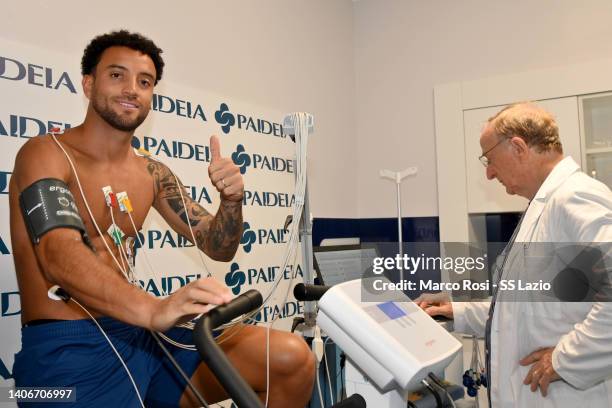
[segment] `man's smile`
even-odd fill
[[[136,103],[132,102],[124,101],[125,100],[120,100],[118,101],[117,101],[119,105],[126,109],[132,110],[133,109],[135,110],[140,108],[140,105]]]

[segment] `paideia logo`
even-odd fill
[[[142,242],[145,247],[150,250],[154,249],[191,247],[194,245],[180,234],[179,234],[172,230],[158,230],[150,229],[150,230],[139,232],[139,236],[140,240],[135,240],[135,247],[136,249],[140,248],[140,242]]]
[[[4,292],[0,293],[0,317],[6,317],[19,315],[21,313],[21,309],[20,296],[18,291],[13,291],[9,292]]]
[[[5,242],[0,235],[0,254],[5,255],[10,255],[10,251],[7,246]]]
[[[0,378],[1,376],[4,380],[8,380],[13,378],[13,376],[11,372],[8,369],[6,365],[2,359],[0,357]]]
[[[243,233],[240,242],[241,245],[243,245],[243,248],[246,253],[251,253],[252,245],[257,241],[257,236],[254,231],[250,229],[250,224],[247,222],[243,222]]]
[[[219,109],[215,113],[215,120],[221,127],[222,131],[226,134],[230,133],[232,127],[235,126],[239,129],[247,131],[250,131],[261,134],[285,138],[285,135],[281,124],[243,114],[233,114],[226,103],[221,103]]]
[[[215,119],[221,126],[222,131],[227,135],[230,131],[231,127],[235,125],[235,118],[233,114],[229,110],[229,108],[226,103],[221,103],[220,108],[215,113]]]
[[[185,186],[186,189],[190,197],[195,201],[201,204],[204,201],[209,204],[213,203],[211,197],[206,187],[200,185],[198,186]]]
[[[201,278],[201,274],[191,274],[189,275],[184,275],[164,276],[158,281],[152,277],[150,277],[146,280],[141,280],[139,281],[144,290],[156,296],[162,296],[163,293],[170,294],[191,282]]]
[[[237,144],[235,153],[234,151],[231,156],[232,160],[240,169],[241,174],[245,174],[248,167],[252,167],[255,169],[277,172],[294,173],[294,164],[293,160],[279,157],[269,156],[257,153],[248,154],[243,144]]]
[[[261,191],[245,190],[244,192],[243,205],[248,206],[271,207],[275,207],[288,208],[293,207],[295,200],[295,195],[284,192],[273,192]]]
[[[236,146],[236,151],[232,153],[231,157],[233,162],[240,168],[240,173],[245,175],[247,167],[251,165],[251,160],[250,156],[246,153],[243,145],[240,144]]]
[[[266,323],[276,319],[280,319],[293,317],[304,313],[303,306],[303,302],[293,301],[289,301],[281,305],[264,305],[254,318],[257,321]]]
[[[230,272],[226,274],[225,278],[225,282],[227,286],[231,289],[233,294],[237,295],[240,293],[242,285],[246,282],[246,276],[244,272],[240,270],[240,265],[234,262],[230,268]]]
[[[153,111],[170,114],[174,113],[176,116],[192,119],[198,119],[204,122],[207,121],[204,111],[201,105],[188,100],[183,100],[159,94],[153,94],[152,103],[151,107]]]
[[[1,171],[0,172],[0,194],[8,194],[9,190],[10,177],[12,174],[11,172]]]
[[[49,89],[57,90],[61,87],[65,88],[73,94],[77,93],[74,83],[67,72],[36,64],[22,62],[16,59],[0,56],[0,79],[15,81],[23,81],[28,84]]]
[[[264,245],[286,243],[286,235],[288,231],[281,228],[279,229],[251,229],[249,222],[243,222],[243,233],[240,242],[242,245],[245,252],[250,253],[253,248],[253,245]]]
[[[285,270],[281,272],[281,266],[264,266],[246,269],[246,272],[242,271],[239,264],[235,262],[233,262],[230,267],[230,271],[225,275],[225,282],[235,295],[239,295],[244,285],[265,284],[272,284],[280,273],[282,273],[282,279],[285,280],[294,279],[298,277],[303,277],[302,267],[298,264],[294,269],[294,265],[288,265]]]
[[[49,120],[32,117],[10,114],[7,120],[0,119],[0,136],[7,136],[27,139],[50,132],[54,128],[58,128],[61,132],[72,127],[69,123],[64,123],[59,121]]]
[[[197,144],[193,144],[177,140],[171,140],[164,138],[156,138],[148,136],[139,137],[133,136],[131,144],[134,148],[139,149],[141,148],[156,156],[165,156],[170,158],[186,160],[192,160],[206,162],[210,162],[210,155],[209,146]]]

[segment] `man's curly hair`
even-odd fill
[[[149,56],[153,61],[156,71],[156,76],[155,85],[161,79],[163,71],[164,62],[161,56],[162,50],[156,46],[154,42],[138,33],[132,33],[126,30],[115,31],[95,37],[86,47],[81,62],[81,71],[82,75],[91,75],[99,62],[102,54],[108,48],[114,46],[123,46],[140,52]]]

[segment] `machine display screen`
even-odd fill
[[[382,303],[377,305],[378,308],[384,312],[386,316],[393,320],[402,317],[406,315],[406,313],[401,309],[393,302],[385,302],[387,303]]]
[[[334,285],[356,279],[360,279],[368,272],[368,268],[371,270],[374,260],[378,255],[376,247],[362,247],[357,245],[355,246],[344,246],[314,247],[314,254],[315,268],[322,276],[324,284],[329,285]]]

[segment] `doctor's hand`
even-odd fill
[[[555,347],[550,347],[537,350],[520,360],[519,364],[525,366],[533,364],[528,373],[523,383],[527,385],[531,384],[530,388],[532,392],[537,391],[538,386],[543,397],[547,397],[548,388],[550,383],[561,379],[553,367],[552,362],[552,354]]]
[[[426,312],[430,316],[443,316],[450,319],[453,319],[453,312],[452,305],[448,298],[447,294],[443,293],[424,293],[417,298],[413,301]]]
[[[221,157],[219,140],[217,136],[213,135],[210,139],[210,147],[211,161],[208,169],[210,180],[220,193],[222,198],[231,201],[242,201],[244,192],[244,188],[243,179],[238,166],[234,164],[230,158],[225,157]]]

